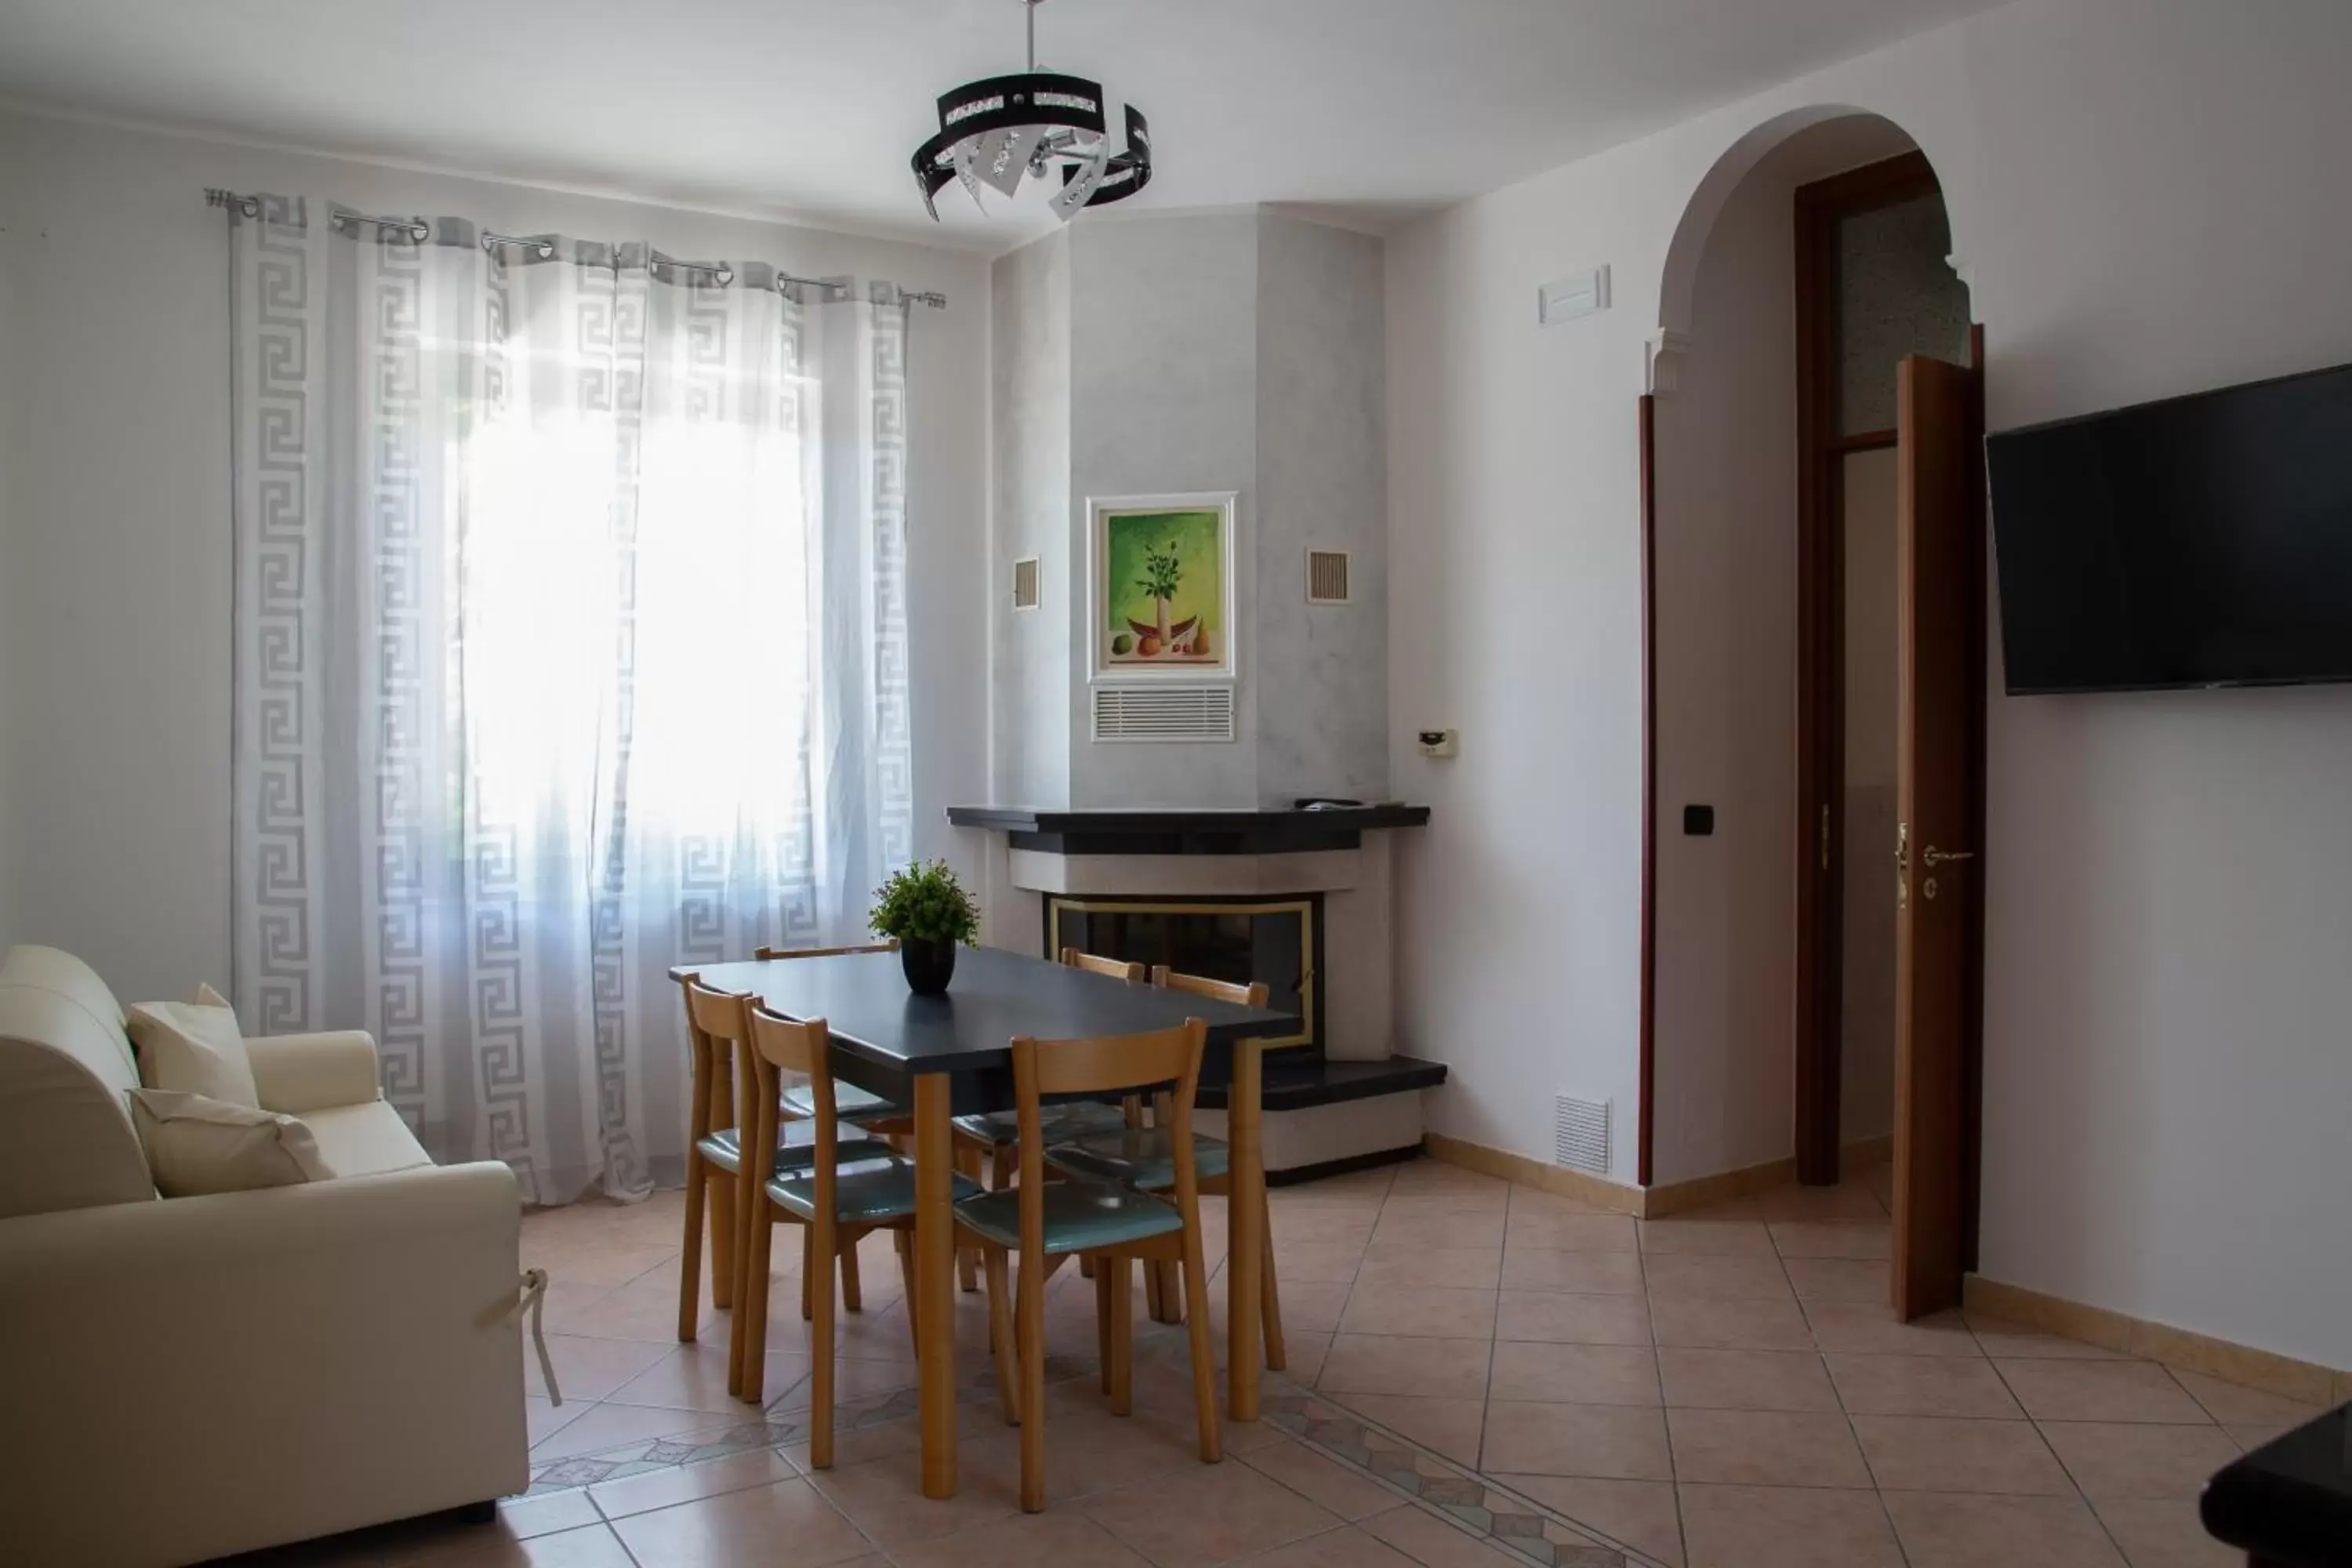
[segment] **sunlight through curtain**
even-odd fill
[[[858,937],[867,892],[912,850],[903,568],[906,309],[893,289],[785,286],[758,264],[730,263],[730,283],[635,244],[482,242],[470,224],[436,219],[426,242],[299,199],[260,197],[257,215],[231,208],[236,541],[234,1002],[255,1032],[363,1026],[379,1041],[385,1093],[438,1160],[504,1160],[534,1203],[642,1194],[682,1172],[686,1083],[679,1000],[668,966]]]

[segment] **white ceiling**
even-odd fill
[[[936,124],[935,95],[952,85],[1024,64],[1020,0],[0,0],[0,94],[19,101],[199,132],[996,250],[1053,226],[1036,190],[983,217],[957,189],[941,193],[941,225],[923,216],[907,159]],[[1995,0],[1052,0],[1039,12],[1040,63],[1100,79],[1114,103],[1131,100],[1150,117],[1158,165],[1139,209],[1276,202],[1326,205],[1344,219],[1377,225],[1507,184],[1811,68],[1991,5]]]

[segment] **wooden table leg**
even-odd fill
[[[950,1115],[950,1079],[947,1074],[929,1073],[914,1077],[916,1193],[916,1321],[918,1335],[923,1492],[929,1499],[951,1499],[958,1491],[956,1439],[955,1226],[951,1206],[953,1159]]]
[[[1228,1420],[1255,1422],[1259,1414],[1261,1281],[1264,1242],[1261,1230],[1265,1212],[1260,1125],[1263,1047],[1257,1040],[1237,1042],[1234,1051],[1234,1074],[1228,1098],[1228,1233],[1226,1271],[1228,1281]]]

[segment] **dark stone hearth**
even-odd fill
[[[1363,831],[1424,826],[1431,816],[1428,806],[1389,804],[1320,811],[1274,809],[1253,811],[1121,809],[1091,810],[1040,810],[1013,806],[949,806],[946,814],[951,825],[1003,832],[1013,847],[1068,855],[1218,855],[1284,853],[1358,848]]]

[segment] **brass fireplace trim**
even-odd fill
[[[1314,900],[1293,900],[1226,901],[1215,900],[1155,900],[1047,895],[1045,920],[1049,954],[1059,949],[1059,915],[1065,910],[1085,914],[1210,914],[1229,913],[1249,915],[1295,913],[1299,917],[1301,951],[1300,1008],[1303,1030],[1296,1035],[1263,1038],[1261,1046],[1269,1050],[1306,1046],[1316,1038],[1315,994],[1317,936]]]

